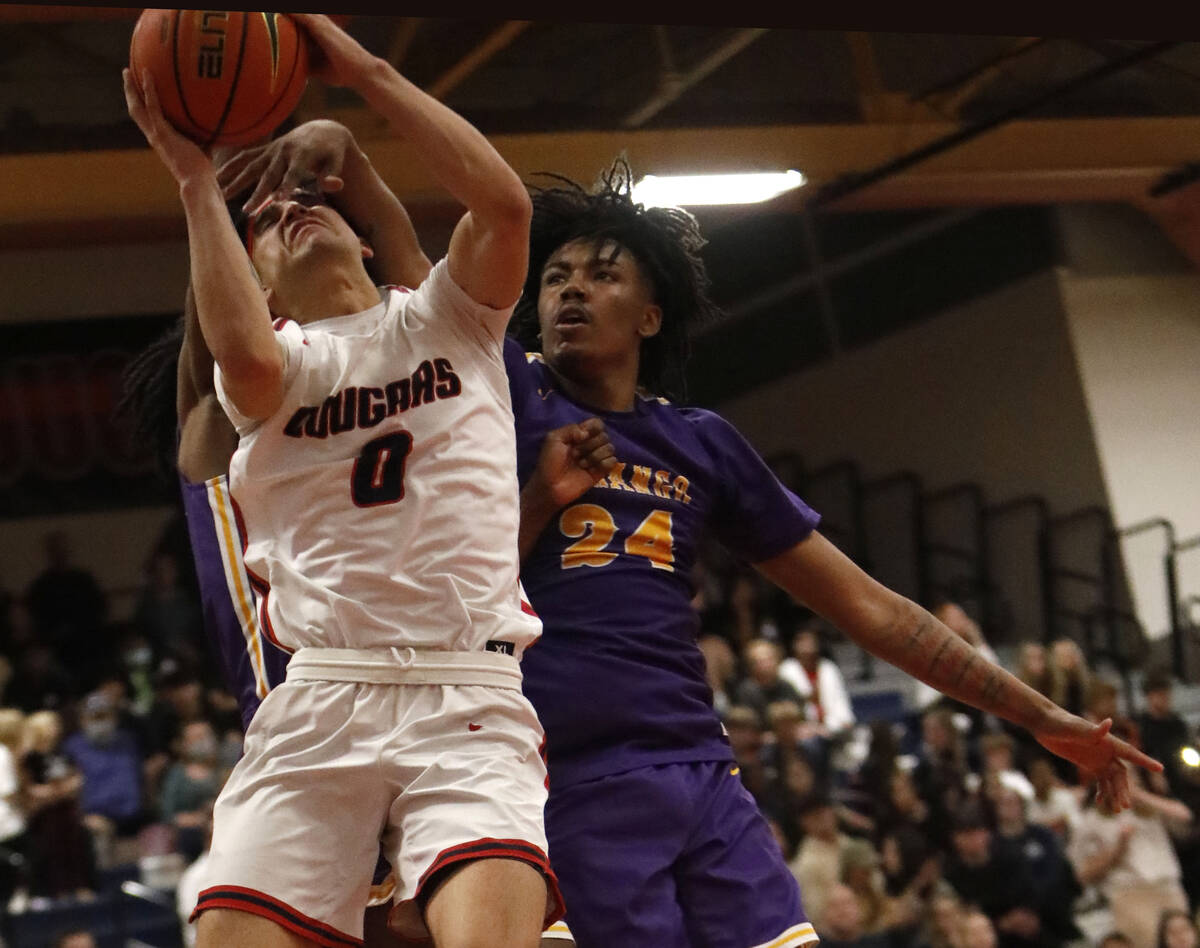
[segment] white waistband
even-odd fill
[[[296,651],[290,659],[287,668],[287,680],[316,680],[365,683],[400,684],[480,685],[521,689],[521,674],[518,659],[507,654],[484,651],[471,652],[428,650],[400,647],[388,649],[362,649],[305,647]]]

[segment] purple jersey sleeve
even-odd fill
[[[231,516],[223,520],[214,513],[212,491],[228,490],[223,477],[210,482],[193,483],[180,476],[188,532],[199,585],[205,632],[211,646],[216,650],[227,687],[238,703],[244,729],[248,726],[263,697],[272,688],[284,680],[289,656],[271,643],[258,629],[255,596],[244,576],[240,537]]]
[[[780,482],[762,458],[734,427],[718,415],[704,410],[690,409],[682,413],[694,422],[700,436],[717,468],[720,488],[709,524],[718,539],[733,552],[751,562],[758,562],[780,554],[808,536],[818,525],[820,516]]]

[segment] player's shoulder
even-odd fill
[[[722,433],[735,430],[732,424],[716,412],[705,408],[694,406],[679,406],[660,398],[655,400],[656,404],[671,410],[700,433]]]

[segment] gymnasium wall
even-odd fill
[[[79,318],[169,313],[179,310],[187,277],[187,250],[184,244],[116,245],[55,251],[33,250],[0,254],[0,325],[23,324],[40,331],[54,321]],[[45,565],[44,536],[54,529],[66,533],[76,563],[94,572],[102,587],[111,592],[113,613],[123,617],[133,607],[146,555],[172,512],[168,505],[67,515],[22,516],[0,520],[0,589],[21,592]]]
[[[916,472],[930,492],[964,481],[978,482],[989,504],[1033,493],[1044,495],[1054,515],[1097,505],[1109,506],[1118,529],[1158,516],[1172,521],[1180,538],[1200,535],[1200,430],[1195,411],[1200,388],[1200,280],[1150,222],[1129,207],[1075,206],[1058,211],[1061,267],[1018,282],[820,366],[763,387],[724,406],[725,413],[766,453],[796,449],[810,471],[840,458],[855,458],[867,479],[906,469]],[[1155,529],[1123,542],[1123,565],[1133,605],[1152,638],[1169,629],[1163,563],[1165,533]],[[1020,591],[1036,581],[1032,569],[1002,581],[1015,612],[1011,623],[1018,638],[1041,631],[1044,619],[1020,603]],[[1181,595],[1200,595],[1200,551],[1180,556]],[[1072,563],[1071,541],[1083,548],[1085,538],[1062,531],[1067,565],[1093,570],[1095,563]],[[1064,597],[1084,593],[1067,587]]]

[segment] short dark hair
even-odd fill
[[[1160,666],[1156,666],[1148,670],[1142,682],[1142,691],[1144,695],[1156,691],[1167,690],[1171,688],[1173,683],[1173,678],[1169,670]]]
[[[513,332],[526,349],[536,349],[539,330],[537,308],[542,272],[548,259],[560,247],[575,240],[612,241],[632,255],[653,288],[655,302],[663,311],[660,333],[642,342],[638,383],[657,394],[684,395],[682,372],[689,352],[689,332],[694,326],[716,319],[721,311],[709,295],[710,281],[700,252],[706,242],[693,215],[680,208],[646,207],[633,201],[633,173],[624,158],[615,161],[591,192],[567,178],[549,174],[559,186],[530,189],[533,204],[528,271],[523,293],[514,310]]]

